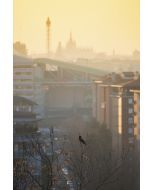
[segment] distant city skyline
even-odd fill
[[[50,16],[51,24],[51,44],[50,49],[55,52],[60,40],[65,48],[67,42],[71,31],[73,35],[73,38],[76,42],[78,47],[85,47],[93,48],[97,52],[105,52],[108,54],[112,54],[114,49],[116,54],[131,54],[135,49],[140,50],[140,42],[139,35],[140,37],[139,26],[139,0],[111,0],[107,1],[99,0],[82,0],[84,1],[76,0],[61,0],[63,1],[55,0],[44,0],[46,1],[38,0],[31,0],[33,1],[25,0],[20,1],[18,0],[14,0],[14,31],[13,33],[14,37],[13,41],[19,41],[25,43],[27,47],[29,54],[36,53],[47,53],[47,46],[46,42],[47,38],[46,23],[46,19]]]

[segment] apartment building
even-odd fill
[[[95,81],[93,85],[93,116],[100,124],[105,123],[110,130],[111,130],[113,138],[113,147],[117,149],[118,151],[124,149],[128,149],[130,145],[131,146],[134,146],[135,142],[135,137],[139,138],[139,110],[140,106],[139,97],[139,93],[137,93],[137,89],[139,92],[139,79],[135,80],[132,80],[127,82],[119,83],[108,82],[108,83],[100,81]]]
[[[44,109],[45,95],[45,91],[43,83],[44,76],[45,70],[45,65],[39,64],[35,62],[33,62],[35,61],[24,56],[20,56],[15,54],[13,58],[13,94],[16,96],[20,96],[36,102],[38,102],[38,106],[37,106],[35,111],[38,113],[40,118],[44,116]]]
[[[29,59],[25,57],[21,57],[16,55],[14,55],[13,72],[13,91],[14,95],[24,97],[31,100],[34,100],[34,96],[33,77],[33,65],[32,60]]]
[[[140,79],[135,80],[131,80],[127,82],[109,82],[108,83],[100,81],[95,81],[93,85],[93,115],[100,124],[105,123],[111,131],[112,135],[112,146],[115,153],[119,156],[125,155],[125,159],[121,169],[122,175],[122,182],[124,179],[124,183],[121,184],[121,188],[125,190],[130,189],[139,189],[140,174]],[[127,186],[123,185],[127,182]],[[130,178],[127,177],[130,176]]]
[[[122,108],[121,103],[122,105],[122,100],[120,96],[119,86],[112,86],[108,84],[97,81],[95,81],[93,87],[93,117],[101,124],[106,124],[107,128],[111,130],[112,136],[112,143],[113,149],[117,150],[117,153],[120,152],[122,144],[121,141],[122,126],[121,117],[122,112],[121,110]]]

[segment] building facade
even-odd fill
[[[37,115],[41,118],[43,117],[45,113],[44,109],[45,95],[45,91],[43,83],[45,72],[45,65],[34,62],[33,60],[22,56],[14,55],[13,66],[13,92],[14,96],[20,96],[28,99],[35,102],[38,102],[38,106],[34,109],[36,109],[35,111],[39,114]]]
[[[32,60],[29,59],[24,57],[14,55],[13,70],[13,93],[14,95],[24,97],[31,100],[34,100],[34,95],[33,76],[33,65]]]
[[[23,97],[18,96],[14,96],[13,99],[13,177],[14,175],[13,182],[13,188],[21,190],[26,189],[35,188],[35,184],[33,182],[32,186],[29,182],[30,182],[30,178],[28,176],[28,172],[26,171],[31,171],[31,175],[38,180],[40,179],[41,175],[41,165],[42,165],[40,156],[38,154],[34,154],[34,150],[32,150],[32,141],[34,136],[38,136],[38,121],[36,117],[37,115],[34,111],[34,107],[38,105],[34,102],[30,100]],[[29,148],[31,155],[26,154]]]
[[[95,81],[93,87],[93,115],[96,120],[101,124],[106,124],[107,128],[109,128],[111,132],[112,136],[112,146],[114,151],[117,156],[125,156],[124,159],[121,172],[122,172],[122,178],[123,183],[121,185],[121,189],[127,190],[128,189],[139,189],[140,174],[140,81],[138,78],[137,80],[133,80],[120,84],[106,84],[100,81]],[[128,183],[126,188],[125,183]],[[130,176],[130,178],[127,177]]]
[[[134,146],[135,142],[135,138],[139,139],[139,124],[140,126],[139,117],[140,102],[139,99],[139,80],[131,80],[133,81],[126,82],[122,84],[106,84],[101,81],[95,81],[93,85],[93,117],[101,124],[105,123],[110,130],[111,130],[113,137],[113,147],[114,147],[119,150],[125,149],[127,150],[130,146]],[[138,94],[137,92],[138,89]]]

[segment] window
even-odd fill
[[[15,109],[15,111],[18,111],[16,112],[20,111],[19,106],[16,106]]]
[[[15,144],[14,147],[14,151],[17,152],[18,152],[18,144]]]
[[[14,79],[14,82],[32,82],[32,79]]]
[[[133,118],[131,117],[128,118],[128,123],[131,124],[133,124]]]
[[[119,88],[112,88],[112,92],[114,93],[118,93],[119,92]]]
[[[23,94],[15,93],[16,96],[23,96],[21,97],[32,96],[33,98],[33,94],[31,93],[25,93]]]
[[[132,98],[128,98],[128,104],[133,104],[133,99]]]
[[[32,75],[32,72],[15,72],[16,75]]]
[[[132,114],[133,112],[133,108],[129,108],[128,111],[129,114]]]
[[[128,128],[128,134],[133,134],[133,128]]]
[[[105,106],[105,102],[102,102],[101,104],[101,108],[103,108],[104,110]]]
[[[34,87],[27,85],[23,85],[25,86],[21,85],[23,86],[19,85],[14,85],[14,88],[17,89],[32,89]]]
[[[133,136],[132,138],[131,136],[128,140],[129,144],[133,144],[134,142]]]
[[[130,161],[133,160],[133,153],[132,152],[128,152],[128,157]]]
[[[32,65],[15,65],[14,68],[32,68]]]
[[[29,112],[33,111],[32,110],[31,106],[29,106],[28,109]]]

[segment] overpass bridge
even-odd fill
[[[75,81],[90,81],[99,79],[107,73],[108,72],[103,69],[99,69],[91,67],[86,65],[86,66],[71,62],[67,62],[55,60],[50,59],[46,58],[36,58],[38,59],[34,59],[34,63],[37,64],[44,66],[45,65],[48,72],[46,74],[46,78],[52,81],[60,81],[64,82],[67,81],[72,83],[72,81],[74,85],[76,84]]]

